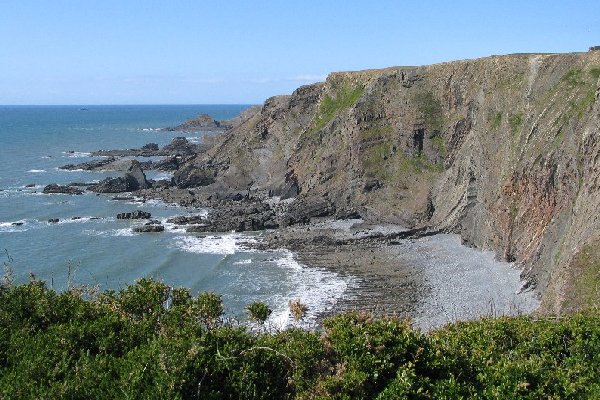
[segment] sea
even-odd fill
[[[42,194],[44,186],[51,183],[96,182],[108,176],[118,176],[113,172],[65,171],[58,167],[92,160],[89,153],[101,149],[138,148],[148,143],[156,143],[162,147],[178,136],[186,136],[189,141],[199,144],[208,133],[165,132],[161,128],[175,126],[192,117],[206,113],[218,120],[234,117],[249,105],[146,105],[142,106],[0,106],[0,255],[6,273],[10,273],[16,283],[23,283],[34,277],[45,281],[49,287],[60,291],[72,286],[88,285],[102,290],[123,288],[141,278],[150,277],[177,287],[188,287],[194,294],[210,290],[222,296],[227,317],[244,319],[246,305],[255,301],[266,302],[273,311],[269,323],[276,327],[286,327],[293,323],[288,311],[288,301],[298,298],[310,308],[304,324],[315,325],[317,315],[330,309],[353,287],[353,278],[329,271],[306,267],[297,262],[294,254],[285,250],[266,252],[248,250],[243,244],[259,239],[260,233],[227,233],[204,235],[191,234],[165,222],[171,216],[207,212],[207,210],[190,209],[157,201],[148,202],[113,200],[111,195],[90,193],[80,195]],[[139,222],[116,219],[116,214],[137,210],[150,212],[152,217],[163,221],[166,229],[163,233],[133,233],[131,227]],[[147,171],[147,177],[153,179],[169,179],[169,173]],[[49,219],[59,219],[59,223],[50,223]]]

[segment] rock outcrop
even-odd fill
[[[96,184],[89,186],[88,190],[99,193],[116,193],[129,192],[149,188],[150,186],[142,169],[139,162],[135,160],[130,161],[130,166],[124,176],[122,177],[111,178],[111,177],[105,179]]]
[[[179,169],[174,182],[183,188],[202,186],[252,193],[284,194],[301,199],[323,199],[331,206],[314,205],[316,214],[352,210],[368,220],[400,223],[409,228],[424,228],[460,233],[466,244],[495,251],[499,258],[514,261],[524,268],[523,276],[542,293],[544,310],[565,310],[565,293],[589,284],[598,285],[598,279],[585,283],[583,276],[597,276],[598,259],[585,260],[584,254],[600,254],[589,250],[600,246],[600,111],[600,51],[569,54],[517,54],[415,67],[397,67],[377,70],[331,74],[325,82],[301,87],[291,95],[269,98],[261,108],[251,112],[215,141],[210,149],[186,161]],[[302,200],[290,209],[291,220],[304,221],[309,214],[301,215]]]
[[[93,161],[85,163],[73,165],[71,164],[61,167],[63,169],[85,169],[88,164],[92,168],[97,169],[111,163],[115,157],[144,157],[163,156],[167,157],[172,156],[191,155],[205,150],[206,146],[202,145],[198,145],[191,143],[184,137],[176,137],[168,144],[161,149],[156,143],[148,143],[140,148],[126,149],[100,150],[91,153],[92,156],[112,157],[112,159]]]
[[[151,217],[151,213],[137,210],[136,211],[117,214],[117,219],[150,219]]]
[[[169,127],[162,130],[169,131],[181,131],[192,132],[199,131],[214,130],[220,128],[220,123],[207,114],[203,114],[188,120],[175,127]]]
[[[167,222],[185,226],[187,232],[227,232],[234,231],[238,232],[249,231],[255,231],[267,229],[274,229],[280,226],[274,209],[264,203],[252,203],[248,202],[234,203],[225,202],[212,209],[208,216],[197,215],[189,216],[178,216],[170,218]]]
[[[334,215],[335,211],[335,206],[328,200],[324,197],[312,196],[303,196],[298,198],[288,207],[283,216],[282,221],[282,225],[285,226],[302,223],[308,223],[312,217],[322,217]]]
[[[83,194],[83,191],[75,187],[70,186],[60,185],[54,183],[45,186],[42,192],[45,194],[62,194],[79,195]]]
[[[154,233],[163,232],[165,229],[165,227],[159,223],[152,222],[139,226],[134,227],[132,230],[137,233]]]

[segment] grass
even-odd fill
[[[312,131],[315,132],[320,130],[326,126],[332,119],[342,111],[348,109],[353,106],[364,93],[364,87],[353,87],[347,84],[342,84],[335,88],[333,96],[327,95],[324,96],[319,105],[318,113]]]
[[[520,112],[519,113],[511,115],[509,118],[509,124],[513,137],[516,137],[519,132],[520,132],[523,122],[523,114],[524,113]]]
[[[390,182],[394,180],[400,180],[412,175],[417,175],[426,172],[432,172],[437,173],[443,171],[443,165],[434,163],[427,158],[425,154],[419,154],[411,156],[394,150],[390,143],[384,142],[371,147],[367,152],[363,160],[363,167],[365,170],[365,176],[377,179],[383,182]],[[439,137],[443,142],[443,138]]]
[[[438,98],[437,98],[431,91],[416,93],[415,99],[418,109],[424,119],[427,128],[433,131],[441,131],[443,124],[442,105]]]
[[[496,112],[490,117],[489,118],[490,127],[493,129],[496,129],[500,127],[502,119],[502,113],[500,112]]]
[[[390,126],[386,126],[382,127],[371,126],[371,127],[365,130],[360,131],[360,137],[364,139],[381,138],[388,138],[392,134],[393,130]]]
[[[585,114],[591,107],[595,101],[596,98],[595,91],[593,88],[586,90],[585,94],[581,100],[573,105],[572,107],[574,111],[579,118],[583,117]]]
[[[569,118],[575,116],[581,119],[589,110],[596,98],[596,85],[597,81],[600,76],[600,67],[593,66],[586,72],[580,68],[574,68],[568,71],[561,79],[559,85],[562,84],[566,86],[569,91],[578,90],[580,91],[576,97],[568,103],[567,114]],[[559,86],[556,90],[560,90]]]
[[[600,307],[600,243],[596,242],[585,246],[578,252],[570,266],[570,271],[574,275],[572,279],[573,286],[565,301],[565,306],[569,309],[594,308]]]
[[[554,139],[551,147],[553,149],[557,149],[562,143],[565,137],[565,130],[564,128],[560,128],[557,133],[557,134]]]
[[[385,142],[376,145],[368,149],[363,160],[363,167],[365,170],[365,175],[371,178],[375,178],[384,181],[389,181],[391,178],[390,167],[388,162],[388,158],[394,155],[392,151],[392,144]]]
[[[443,157],[445,157],[447,151],[446,147],[446,143],[444,137],[440,135],[436,135],[431,138],[432,145],[435,150]]]

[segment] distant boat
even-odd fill
[[[78,110],[83,111],[87,111],[90,109],[86,108],[81,108]]]

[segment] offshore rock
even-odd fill
[[[112,157],[140,157],[163,156],[189,155],[197,153],[206,149],[206,145],[196,145],[190,142],[184,137],[176,137],[167,145],[161,149],[154,143],[149,143],[137,149],[125,149],[99,150],[91,153],[92,156]],[[89,163],[83,163],[76,166],[84,166]]]
[[[214,130],[220,128],[220,123],[207,114],[202,114],[198,116],[188,120],[178,126],[174,127],[163,128],[162,130],[167,131],[182,131],[193,132],[203,130]]]
[[[151,217],[151,213],[138,210],[132,212],[122,213],[117,214],[117,219],[150,219]]]
[[[90,161],[78,164],[67,164],[60,167],[58,169],[69,170],[88,170],[86,171],[109,169],[113,169],[106,167],[117,160],[113,157],[104,159]]]
[[[124,177],[111,178],[107,178],[96,184],[88,187],[88,190],[99,193],[116,193],[129,192],[142,189],[146,189],[150,187],[150,185],[138,161],[132,160],[127,172]]]
[[[64,186],[52,183],[44,187],[43,192],[45,194],[64,194],[79,195],[83,194],[83,191],[74,187],[68,186]]]
[[[146,225],[138,226],[133,228],[133,231],[139,233],[151,233],[162,232],[166,229],[163,225],[157,224],[144,224]]]

